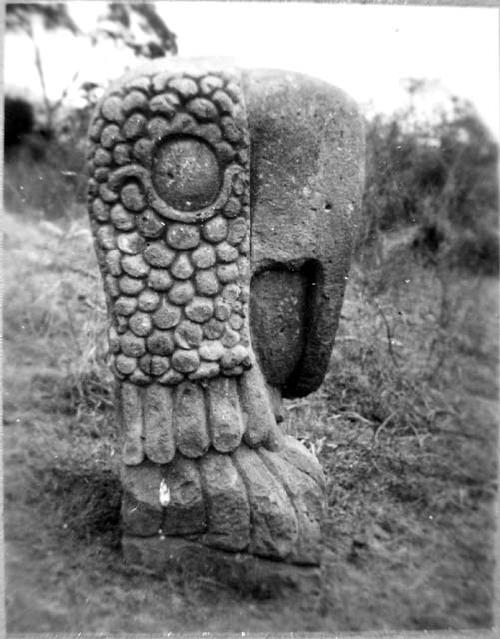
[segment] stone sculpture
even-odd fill
[[[325,501],[324,477],[317,461],[299,442],[280,431],[280,397],[300,397],[319,387],[327,368],[340,311],[360,204],[363,176],[362,122],[355,106],[343,93],[324,83],[296,74],[275,71],[238,71],[214,60],[159,60],[126,75],[108,90],[96,111],[89,131],[89,213],[108,304],[110,353],[117,384],[120,423],[123,434],[123,547],[128,559],[157,569],[188,555],[244,563],[247,577],[249,564],[319,566],[321,559],[321,525]]]

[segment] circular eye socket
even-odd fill
[[[161,144],[156,150],[153,162],[153,183],[157,192],[167,204],[180,211],[195,211],[210,205],[217,198],[222,182],[222,172],[215,154],[207,143],[195,137],[172,138]]]

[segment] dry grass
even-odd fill
[[[258,601],[213,582],[176,573],[164,581],[131,570],[121,561],[119,517],[120,488],[117,476],[116,432],[112,404],[112,380],[106,365],[105,307],[90,238],[84,218],[63,227],[27,218],[5,215],[4,363],[5,537],[6,541],[8,626],[11,632],[62,632],[269,631],[453,628],[487,627],[492,624],[493,504],[496,492],[496,282],[427,270],[406,260],[405,268],[393,269],[392,279],[374,287],[358,268],[353,271],[329,373],[322,389],[305,399],[286,402],[286,428],[315,450],[327,472],[329,509],[325,532],[328,550],[327,577],[321,602],[289,602]]]

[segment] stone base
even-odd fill
[[[320,596],[322,589],[322,572],[319,566],[300,566],[260,558],[243,553],[231,553],[207,547],[198,543],[179,538],[157,536],[148,538],[125,535],[122,538],[122,549],[126,561],[134,567],[147,570],[161,576],[171,572],[181,572],[195,580],[198,575],[214,579],[238,590],[261,598],[293,594]]]

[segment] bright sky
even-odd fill
[[[403,105],[405,97],[401,82],[405,78],[427,78],[451,92],[472,102],[487,125],[499,140],[499,10],[492,8],[420,6],[382,6],[279,2],[164,2],[156,2],[158,12],[177,35],[180,56],[231,56],[240,66],[281,68],[299,71],[324,79],[344,89],[362,104],[372,103],[376,110],[390,112]],[[61,34],[44,39],[43,55],[50,93],[57,95],[79,68],[81,80],[111,78],[121,72],[111,46],[92,53],[83,42],[76,46],[69,36]],[[12,38],[6,42],[5,79],[7,85],[30,86],[35,93],[38,84],[25,43],[20,45],[21,38]],[[71,12],[83,28],[93,26],[103,3],[87,1],[70,3]],[[442,101],[447,92],[437,88],[428,100]]]

